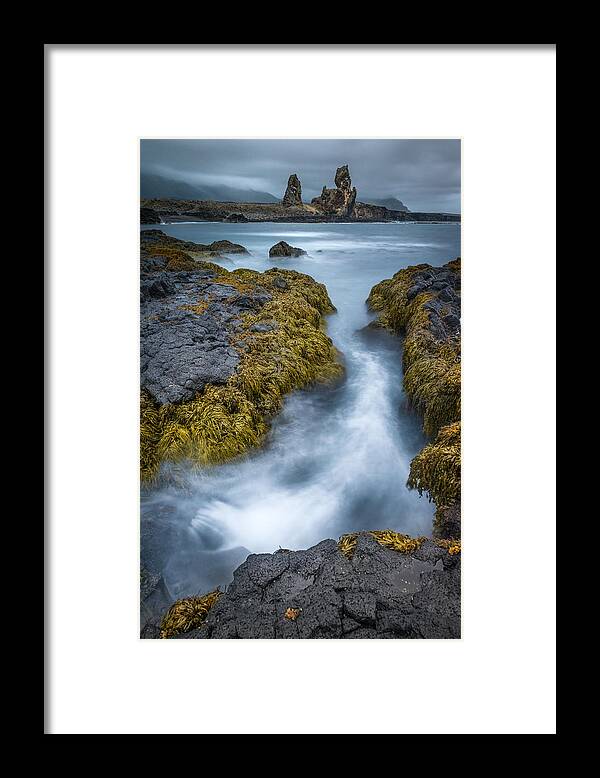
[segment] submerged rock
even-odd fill
[[[367,532],[358,534],[352,556],[346,556],[334,540],[325,540],[310,549],[302,551],[280,550],[273,554],[253,554],[235,571],[233,581],[211,608],[201,627],[175,637],[184,639],[341,638],[460,638],[460,553],[456,553],[457,545],[439,546],[435,540],[420,540],[415,551],[402,553],[383,546]]]
[[[291,246],[286,242],[282,240],[270,248],[269,253],[269,257],[298,257],[306,254],[306,251],[300,248]]]
[[[302,206],[301,188],[301,184],[296,174],[292,174],[289,178],[286,190],[282,202],[285,207],[296,206]]]

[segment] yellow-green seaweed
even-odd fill
[[[439,547],[446,549],[450,555],[454,555],[461,552],[461,541],[458,539],[451,538],[449,539],[434,539],[434,543]]]
[[[150,481],[157,476],[161,462],[188,459],[197,466],[224,462],[260,444],[268,428],[268,420],[280,410],[284,395],[292,390],[338,378],[342,371],[338,352],[324,330],[324,315],[335,311],[324,285],[299,272],[274,268],[263,273],[245,269],[230,271],[213,264],[216,271],[214,282],[233,286],[243,293],[261,286],[273,296],[257,313],[242,315],[243,325],[234,342],[241,356],[238,370],[224,386],[208,386],[190,402],[158,406],[145,391],[141,394],[140,454],[142,480]],[[252,324],[269,321],[277,326],[267,332],[251,331]],[[204,308],[203,301],[198,301],[198,313]]]
[[[168,610],[163,618],[160,629],[160,638],[170,638],[176,635],[185,633],[197,628],[204,622],[210,610],[221,595],[220,589],[204,595],[196,595],[177,600]]]
[[[460,498],[460,467],[461,364],[460,337],[437,341],[429,329],[429,312],[425,306],[438,293],[429,291],[420,292],[411,300],[406,296],[417,274],[430,266],[422,264],[404,269],[373,287],[367,301],[371,309],[379,312],[378,323],[396,333],[405,335],[403,352],[404,388],[411,403],[423,416],[423,429],[426,434],[435,438],[434,442],[425,447],[412,461],[407,486],[429,494],[439,510]],[[460,257],[445,266],[460,273]]]
[[[434,442],[427,445],[412,460],[407,484],[410,488],[419,490],[419,494],[428,493],[429,499],[433,500],[438,508],[451,505],[460,498],[461,478],[461,425],[459,421],[442,428],[439,432]]]
[[[407,395],[413,406],[423,414],[424,430],[427,435],[435,435],[440,428],[460,418],[461,377],[460,370],[460,338],[437,342],[429,329],[429,311],[424,307],[437,293],[425,290],[409,301],[406,294],[413,283],[414,276],[429,266],[422,264],[404,269],[373,287],[367,301],[372,310],[379,312],[379,324],[397,333],[405,333],[403,353],[404,378],[403,383]],[[460,258],[446,264],[453,270],[460,272]]]
[[[389,529],[368,531],[367,533],[374,537],[379,544],[385,547],[400,553],[408,554],[418,550],[426,538],[422,536],[415,538],[405,534],[399,533]],[[343,534],[338,541],[338,549],[348,558],[352,558],[358,541],[359,532]]]

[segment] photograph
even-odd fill
[[[461,634],[461,139],[142,139],[140,143],[140,637],[166,639],[459,638]]]
[[[557,44],[44,44],[45,359],[44,735],[556,735],[556,718],[556,374],[556,140]],[[451,694],[452,706],[435,704]]]

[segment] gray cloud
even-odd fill
[[[319,194],[323,185],[332,186],[335,169],[340,165],[348,163],[353,183],[358,189],[358,200],[367,201],[371,198],[398,197],[413,211],[460,211],[460,140],[329,140],[149,140],[141,140],[141,168],[143,173],[157,174],[194,184],[219,185],[267,191],[281,198],[290,174],[297,173],[301,181],[305,201]]]

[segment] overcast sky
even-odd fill
[[[297,173],[301,182],[304,202],[318,195],[324,184],[332,188],[336,167],[348,163],[353,184],[358,190],[358,201],[395,196],[413,211],[460,212],[460,140],[349,140],[141,140],[141,168],[143,173],[154,173],[196,184],[217,184],[269,192],[282,198],[290,173]]]

